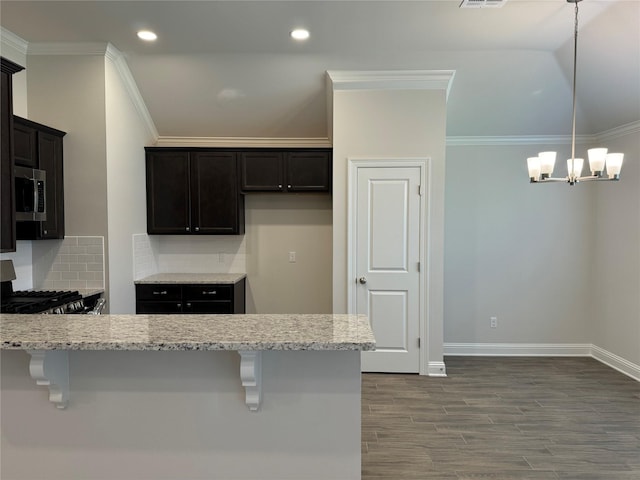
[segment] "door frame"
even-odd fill
[[[358,169],[370,167],[379,168],[389,168],[420,167],[420,174],[421,196],[420,198],[419,253],[420,270],[419,275],[419,336],[420,340],[419,359],[419,375],[428,375],[429,326],[428,283],[430,266],[428,261],[429,241],[428,231],[429,217],[428,212],[429,184],[431,161],[431,157],[347,157],[348,172],[347,187],[348,188],[347,229],[347,307],[348,313],[354,313],[356,309],[356,271],[357,231],[356,216]]]

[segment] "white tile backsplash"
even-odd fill
[[[134,234],[132,239],[133,243],[133,266],[134,270],[133,275],[134,280],[137,280],[158,273],[158,269],[157,264],[152,246],[150,237],[146,234]]]
[[[105,283],[104,236],[67,236],[61,243],[60,247],[56,250],[52,250],[53,257],[51,266],[42,284],[37,289],[54,290],[104,289]]]

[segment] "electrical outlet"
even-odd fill
[[[497,318],[496,316],[492,316],[491,318],[490,316],[490,327],[493,328],[497,328]]]
[[[289,263],[295,263],[296,261],[296,252],[294,251],[290,251],[289,254]]]

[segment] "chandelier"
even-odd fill
[[[564,178],[555,178],[550,176],[553,172],[557,153],[553,151],[540,152],[537,157],[531,157],[527,159],[527,164],[531,183],[558,182],[566,182],[572,185],[581,181],[617,181],[619,179],[624,153],[608,153],[608,148],[594,148],[587,150],[591,175],[582,176],[584,158],[575,158],[576,114],[576,78],[578,27],[578,3],[582,0],[567,0],[568,3],[575,3],[574,51],[573,66],[573,102],[571,148],[571,157],[567,161],[568,176]],[[606,176],[602,176],[606,166]]]

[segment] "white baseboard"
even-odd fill
[[[444,356],[572,356],[591,357],[612,368],[640,382],[640,366],[593,344],[537,344],[503,343],[499,344],[479,343],[444,343]],[[431,375],[431,365],[437,362],[429,362],[429,375]]]
[[[481,343],[444,343],[444,355],[457,356],[591,356],[591,344],[537,344],[515,343],[501,343],[497,344]]]
[[[444,362],[428,362],[428,370],[427,375],[433,377],[447,377],[446,370],[446,366]]]
[[[593,344],[592,349],[591,356],[601,362],[640,382],[640,365],[637,365],[602,348]]]

